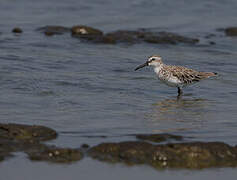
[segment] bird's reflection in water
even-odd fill
[[[208,117],[208,111],[207,109],[209,101],[205,99],[188,97],[190,96],[188,95],[180,97],[171,97],[171,98],[159,101],[152,105],[152,112],[149,116],[149,121],[151,121],[152,125],[153,128],[157,128],[156,130],[160,132],[160,131],[164,132],[165,131],[184,130],[196,128],[200,128],[202,127],[204,122]]]

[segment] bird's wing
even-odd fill
[[[170,71],[173,76],[177,78],[183,83],[188,84],[200,81],[200,80],[206,78],[200,74],[201,73],[195,70],[180,66],[169,66]]]

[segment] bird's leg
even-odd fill
[[[183,93],[182,89],[179,87],[178,88],[178,96],[181,96]]]

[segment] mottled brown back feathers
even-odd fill
[[[214,76],[218,75],[216,74],[218,73],[208,72],[200,72],[195,70],[180,66],[174,66],[164,65],[163,68],[163,70],[171,73],[170,75],[178,78],[182,83],[186,84],[190,84],[195,82],[199,82],[200,80],[205,79]]]

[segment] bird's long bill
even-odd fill
[[[145,64],[139,65],[139,66],[135,68],[135,71],[146,66],[148,66],[148,62],[143,63]]]

